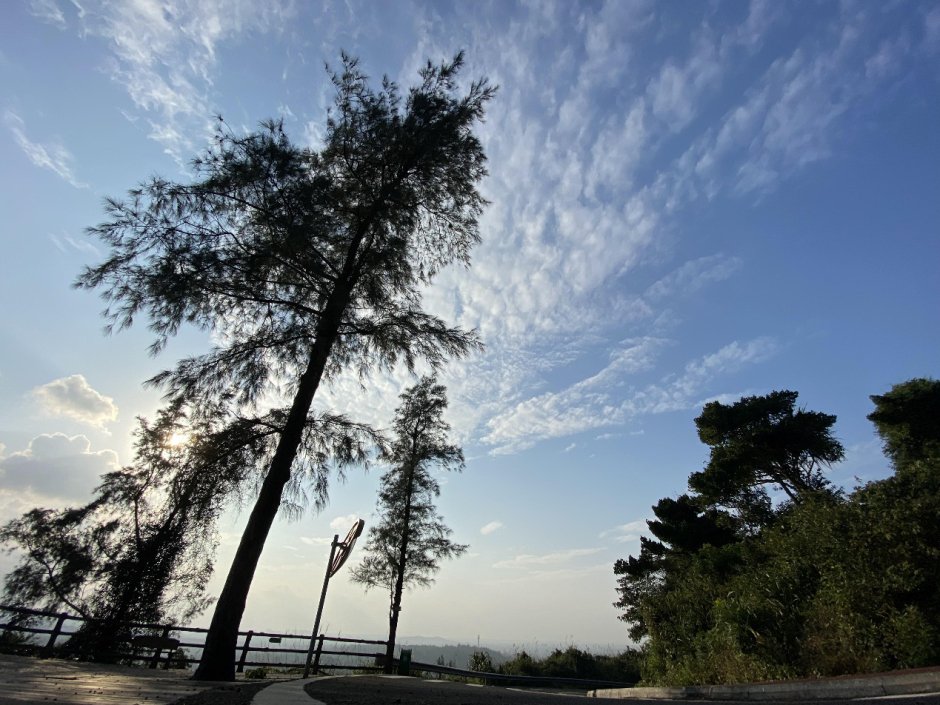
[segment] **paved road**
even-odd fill
[[[470,686],[464,684],[397,677],[356,676],[319,679],[306,683],[305,688],[307,694],[324,705],[482,705],[493,703],[504,705],[586,705],[599,702],[620,703],[624,705],[667,705],[671,703],[688,703],[692,701],[646,700],[605,700],[587,699],[584,693],[576,694],[524,691],[507,688]],[[843,704],[860,705],[940,705],[940,695],[919,695],[862,699],[849,701],[819,701],[831,705]],[[279,700],[284,705],[303,705],[300,697],[296,700]],[[276,686],[262,692],[274,697],[283,696],[275,690]],[[795,705],[793,701],[786,703],[761,702],[761,705]],[[802,701],[801,705],[808,705],[809,701]],[[299,687],[293,686],[299,696]],[[707,701],[694,701],[701,705]],[[729,705],[726,700],[721,705]]]
[[[493,703],[508,705],[586,705],[597,700],[586,700],[585,692],[562,694],[526,691],[508,688],[475,686],[453,682],[389,676],[356,676],[321,679],[309,682],[306,686],[306,692],[315,699],[327,705],[482,705]]]

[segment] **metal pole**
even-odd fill
[[[326,596],[331,570],[336,549],[340,545],[338,533],[336,534],[331,545],[331,550],[325,574],[321,595],[308,651],[306,657],[305,666],[303,676],[304,679],[308,678],[312,659]]]

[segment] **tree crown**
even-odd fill
[[[763,492],[766,485],[782,489],[791,499],[796,501],[810,493],[826,490],[829,484],[822,475],[822,469],[844,458],[844,449],[831,431],[837,417],[794,407],[798,394],[791,391],[776,391],[767,395],[746,397],[730,405],[714,402],[705,405],[701,415],[695,419],[700,439],[711,447],[710,458],[704,470],[690,475],[689,486],[707,501],[732,507],[737,499],[761,503],[760,497],[752,496],[754,491]]]
[[[352,571],[351,579],[368,587],[384,587],[393,592],[399,579],[403,585],[430,586],[441,559],[457,557],[466,551],[467,546],[452,542],[449,538],[451,531],[437,512],[434,501],[440,494],[440,485],[430,472],[434,468],[461,471],[464,463],[462,449],[448,442],[449,425],[442,418],[447,406],[446,389],[433,377],[424,377],[415,385],[402,393],[393,423],[393,438],[379,459],[390,466],[382,478],[378,503],[379,522],[370,528],[365,559]]]
[[[887,394],[870,396],[877,409],[866,417],[874,423],[877,432],[884,443],[885,454],[892,459],[899,470],[904,470],[917,461],[940,457],[940,381],[929,378],[916,378],[893,386]]]
[[[410,367],[419,356],[436,366],[447,356],[463,354],[478,344],[474,335],[452,328],[421,310],[419,285],[451,262],[468,263],[470,250],[479,240],[477,219],[485,202],[475,185],[486,174],[483,147],[471,130],[496,90],[484,80],[473,82],[465,95],[457,96],[455,78],[463,63],[462,54],[438,66],[428,64],[403,101],[396,85],[385,79],[375,91],[355,59],[343,54],[341,69],[330,74],[337,92],[320,151],[292,144],[280,122],[266,122],[258,132],[238,136],[221,123],[214,146],[193,162],[194,180],[185,184],[154,178],[129,192],[127,200],[106,200],[107,221],[88,230],[111,247],[104,263],[85,269],[76,282],[77,287],[101,289],[109,331],[130,326],[139,314],[145,314],[156,337],[150,350],[156,354],[185,322],[213,332],[219,344],[207,355],[187,359],[153,378],[175,400],[209,395],[249,406],[279,386],[291,386],[317,340],[326,337],[325,327],[338,326],[326,375],[354,366],[361,370],[402,361]]]

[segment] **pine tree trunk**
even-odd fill
[[[384,666],[384,672],[388,674],[392,673],[392,669],[399,617],[401,609],[401,604],[403,591],[405,562],[405,556],[407,549],[407,540],[402,543],[398,575],[397,576],[394,595],[390,615],[390,624],[388,641]]]
[[[392,609],[390,615],[390,621],[389,634],[384,664],[384,673],[389,674],[393,673],[393,662],[399,615],[401,599],[401,594],[400,589],[396,589],[396,599],[393,603]]]
[[[400,548],[398,570],[390,617],[390,627],[384,667],[384,672],[388,674],[392,673],[392,665],[402,598],[406,565],[413,491],[413,479],[414,469],[413,464],[408,472],[406,501],[403,522],[402,542]]]
[[[350,288],[337,286],[337,290],[327,306],[305,371],[301,379],[275,453],[242,537],[212,618],[200,663],[193,677],[194,680],[235,681],[235,654],[239,629],[251,583],[269,532],[279,509],[284,487],[290,479],[292,465],[302,440],[306,420],[326,365],[332,345],[338,333],[341,317],[348,303]]]

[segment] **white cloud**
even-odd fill
[[[26,136],[24,120],[12,109],[7,109],[4,113],[4,122],[13,135],[15,141],[33,164],[38,167],[50,170],[76,188],[87,188],[87,184],[79,181],[75,175],[73,165],[74,159],[71,153],[61,144],[57,142],[51,142],[44,144],[32,141]]]
[[[492,582],[496,584],[519,584],[530,585],[537,582],[544,582],[556,587],[563,582],[573,581],[582,586],[595,575],[609,575],[611,568],[610,561],[598,564],[577,568],[564,568],[553,570],[530,570],[519,576],[500,579]]]
[[[734,47],[742,47],[751,55],[760,48],[764,37],[771,25],[782,16],[781,6],[772,0],[751,0],[747,20],[722,38],[721,52],[723,56]]]
[[[644,519],[617,526],[611,529],[605,530],[598,535],[602,539],[611,538],[618,542],[627,542],[636,540],[644,533],[648,531],[647,520]]]
[[[740,73],[739,61],[754,56],[781,13],[773,3],[755,0],[741,22],[712,30],[703,23],[694,29],[690,49],[682,55],[659,58],[654,65],[634,53],[637,38],[667,30],[657,24],[652,5],[613,3],[578,10],[557,6],[524,9],[527,22],[509,23],[499,32],[482,31],[469,23],[468,75],[487,75],[504,86],[480,130],[492,173],[482,188],[492,203],[481,219],[484,241],[474,253],[473,268],[446,270],[424,296],[428,310],[465,328],[476,328],[487,345],[486,354],[449,366],[442,376],[452,401],[447,415],[460,442],[483,439],[496,453],[517,451],[545,439],[613,425],[644,411],[630,404],[630,375],[653,369],[664,346],[662,322],[676,319],[662,308],[669,299],[729,277],[742,263],[737,257],[717,254],[686,262],[640,295],[630,294],[625,280],[639,265],[668,258],[673,214],[698,194],[728,193],[746,175],[739,171],[749,136],[759,131],[776,96],[762,76],[750,89],[726,80],[725,73]],[[401,389],[413,381],[403,370],[373,375],[364,391],[358,378],[339,378],[319,398],[324,405],[340,404],[354,417],[383,427],[391,416]],[[611,361],[593,378],[565,390],[546,393],[550,371],[578,360],[601,344],[611,350]],[[407,83],[426,58],[448,53],[435,21],[419,23],[419,38],[398,76]],[[728,129],[700,130],[692,122],[721,88],[739,102],[724,119]],[[667,138],[692,148],[674,164],[653,161]],[[663,384],[637,392],[637,402],[659,395],[655,409],[678,405],[664,396],[683,394]],[[748,180],[776,179],[776,164],[753,162]],[[559,47],[546,84],[546,66],[537,63],[546,42]],[[647,344],[612,344],[627,329]],[[315,142],[323,126],[301,117]],[[323,30],[332,36],[338,25],[328,23]],[[666,135],[685,126],[689,135]],[[518,419],[520,431],[509,428]]]
[[[32,15],[48,23],[56,26],[60,29],[66,28],[66,21],[64,15],[55,0],[30,0],[30,6],[29,10]]]
[[[118,456],[112,449],[92,451],[90,439],[82,435],[70,437],[60,433],[40,435],[32,439],[26,449],[0,459],[0,483],[5,491],[18,493],[26,491],[45,498],[51,498],[67,501],[83,501],[89,499],[102,474],[118,469]]]
[[[666,125],[671,132],[678,132],[686,128],[698,114],[702,103],[722,85],[725,75],[734,71],[738,48],[743,48],[749,56],[753,54],[761,44],[765,35],[773,23],[781,15],[765,0],[754,0],[750,6],[748,16],[744,22],[719,36],[705,25],[695,31],[692,38],[692,49],[689,57],[681,64],[672,59],[667,59],[657,75],[650,80],[646,88],[652,114]]]
[[[349,515],[338,517],[332,520],[329,525],[334,531],[341,534],[350,530],[357,519],[358,518],[356,514],[349,514]]]
[[[101,253],[91,242],[83,240],[76,240],[66,233],[63,233],[60,237],[50,233],[49,237],[58,249],[67,254],[71,251],[65,246],[68,245],[74,250],[91,256],[98,260],[101,256]]]
[[[498,521],[494,521],[487,524],[480,529],[480,533],[484,535],[488,535],[493,533],[504,526],[502,522]]]
[[[865,61],[866,78],[878,80],[888,77],[896,73],[900,68],[903,57],[910,50],[909,39],[903,35],[892,40],[886,40],[882,41],[877,52]]]
[[[694,293],[707,284],[724,280],[730,277],[741,265],[741,259],[736,257],[726,257],[720,253],[687,262],[666,276],[657,281],[646,290],[645,297],[652,301],[657,301],[679,293],[684,294]]]
[[[893,472],[890,463],[884,454],[881,441],[877,437],[870,440],[864,441],[853,444],[845,448],[845,459],[833,467],[829,474],[832,481],[850,491],[858,484],[889,476]]]
[[[168,0],[164,2],[145,0],[129,3],[114,3],[103,0],[83,0],[80,16],[80,35],[100,38],[106,41],[114,57],[107,68],[112,79],[126,90],[136,109],[146,115],[151,138],[162,144],[167,152],[183,166],[211,132],[212,116],[216,111],[211,97],[213,84],[219,68],[218,53],[224,43],[248,32],[266,32],[283,27],[293,12],[292,3],[277,1],[259,3],[248,0]]]
[[[740,265],[739,258],[718,254],[684,263],[641,295],[629,293],[629,275],[651,261],[669,261],[674,213],[698,195],[762,192],[793,171],[802,159],[821,158],[839,123],[813,120],[800,106],[813,103],[814,89],[832,91],[839,72],[848,65],[827,34],[816,45],[801,47],[803,64],[788,64],[786,56],[761,74],[765,55],[756,53],[784,11],[766,0],[754,0],[740,22],[711,28],[703,21],[681,38],[689,48],[677,55],[640,56],[635,45],[650,35],[663,47],[670,28],[657,21],[652,3],[612,3],[580,8],[544,4],[520,9],[527,21],[508,23],[497,31],[468,22],[465,34],[440,34],[440,18],[414,17],[418,37],[398,76],[407,83],[425,59],[448,54],[455,36],[467,38],[468,76],[488,75],[504,86],[481,129],[491,174],[482,187],[492,203],[482,218],[484,242],[474,253],[474,268],[447,270],[425,295],[427,309],[462,327],[477,328],[488,346],[486,354],[450,366],[441,376],[452,398],[448,416],[460,441],[484,439],[497,452],[515,452],[542,439],[620,424],[634,415],[696,402],[670,381],[631,392],[632,374],[655,369],[665,333],[655,322],[671,318],[664,302],[730,276]],[[221,76],[220,51],[249,31],[276,31],[292,15],[290,5],[234,2],[111,4],[92,0],[81,22],[85,35],[105,39],[114,57],[109,74],[129,92],[140,114],[151,122],[151,133],[182,161],[200,143],[213,107],[212,81]],[[396,405],[398,392],[413,381],[402,369],[374,375],[364,391],[358,378],[340,378],[318,396],[318,404],[343,406],[354,418],[385,427]],[[605,345],[612,357],[596,376],[559,392],[549,385],[549,373],[592,352]],[[371,19],[360,22],[350,10],[324,18],[319,53],[331,52],[344,32],[381,32]],[[313,142],[322,138],[323,122],[314,122],[286,95],[280,98],[284,116],[296,115]],[[816,130],[826,134],[814,142],[821,149],[787,152],[788,139]],[[730,106],[715,128],[700,127],[696,118]],[[671,164],[658,159],[668,141],[669,152],[683,155]],[[750,86],[728,80],[731,75],[759,76]],[[329,102],[329,88],[314,87],[319,103]],[[548,45],[558,47],[555,58],[539,63]],[[612,343],[628,334],[649,344]],[[784,135],[790,115],[800,128]],[[543,412],[559,412],[554,424],[543,419]],[[864,71],[864,59],[854,58],[854,72]],[[523,421],[517,433],[508,427],[512,419]],[[744,72],[739,60],[754,58]]]
[[[940,51],[940,6],[936,6],[924,16],[924,34],[923,47],[926,52],[931,55]]]
[[[4,524],[12,520],[20,518],[23,514],[32,509],[40,506],[51,509],[62,509],[68,505],[68,501],[57,498],[52,498],[37,494],[27,489],[9,490],[0,488],[0,524]],[[2,475],[0,475],[0,481],[2,481]]]
[[[744,365],[763,362],[776,353],[778,346],[772,338],[763,337],[744,343],[734,341],[716,352],[688,363],[681,374],[669,376],[640,390],[624,387],[623,371],[633,370],[637,360],[645,360],[653,341],[635,341],[633,346],[613,355],[611,364],[593,376],[558,392],[548,392],[519,403],[488,421],[489,433],[481,440],[496,447],[491,454],[515,453],[530,447],[539,440],[570,435],[592,429],[620,425],[637,416],[670,412],[695,407],[703,390],[718,376],[730,373]],[[648,347],[642,352],[634,355],[629,352],[636,347]],[[655,341],[657,347],[663,341]]]
[[[577,447],[577,443],[572,443],[566,447],[566,448],[562,451],[566,453],[569,452]]]
[[[78,374],[56,380],[33,389],[29,394],[39,402],[46,414],[55,417],[67,417],[103,430],[106,424],[117,419],[118,408],[110,397],[105,397],[91,387],[83,375]]]
[[[633,171],[640,162],[648,135],[645,122],[646,110],[646,101],[640,97],[621,120],[619,115],[611,116],[605,126],[600,130],[591,150],[591,164],[585,175],[585,191],[591,198],[610,200],[613,191],[628,189],[632,184]]]
[[[876,26],[870,13],[849,13],[833,23],[826,41],[818,45],[806,44],[772,62],[761,77],[746,91],[738,105],[728,110],[717,129],[705,131],[662,177],[671,184],[672,195],[684,200],[699,194],[712,198],[724,189],[734,195],[761,194],[773,189],[780,179],[789,177],[806,166],[831,156],[834,140],[839,139],[839,123],[847,113],[864,105],[874,90],[895,75],[911,49],[909,38],[903,33],[880,40],[872,53],[864,49],[867,39]]]
[[[314,546],[321,546],[325,545],[327,546],[331,545],[333,538],[315,537],[304,537],[302,536],[298,538],[303,544]]]
[[[605,433],[599,435],[595,437],[595,440],[611,440],[621,438],[623,434],[619,433]]]
[[[556,565],[570,561],[583,556],[592,555],[604,551],[604,548],[590,548],[586,549],[574,549],[547,554],[539,556],[526,554],[515,556],[514,558],[498,562],[493,565],[494,568],[528,568],[534,566]]]

